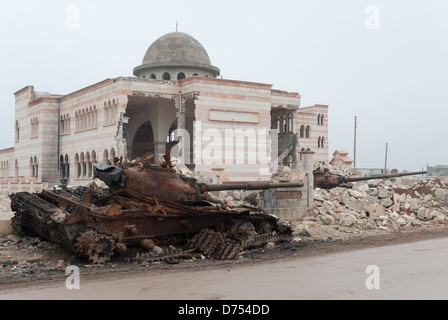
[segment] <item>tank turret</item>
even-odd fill
[[[259,182],[250,182],[230,184],[198,184],[196,179],[187,177],[177,174],[175,170],[167,168],[162,168],[144,162],[134,165],[114,166],[101,163],[95,163],[95,176],[106,183],[110,189],[125,189],[134,191],[145,196],[154,196],[162,200],[186,203],[194,203],[199,202],[209,197],[204,197],[204,192],[238,190],[263,190],[275,188],[298,188],[303,187],[303,181],[279,183]]]

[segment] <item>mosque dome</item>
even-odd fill
[[[144,57],[142,64],[134,69],[134,75],[138,77],[153,79],[170,80],[183,79],[191,76],[214,77],[219,76],[220,72],[219,68],[212,66],[208,53],[202,45],[193,37],[183,32],[172,32],[161,37],[151,44]]]

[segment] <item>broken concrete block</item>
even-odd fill
[[[377,218],[380,216],[384,216],[385,214],[385,210],[383,205],[379,204],[371,204],[368,209],[369,215],[369,217],[373,218]]]
[[[342,218],[339,221],[340,224],[344,226],[349,227],[357,223],[357,220],[355,216],[351,214],[344,214]]]
[[[302,228],[301,233],[303,236],[310,237],[312,236],[310,232],[305,228]]]
[[[393,205],[393,201],[389,198],[385,198],[380,200],[380,204],[387,208]]]
[[[417,217],[422,220],[427,218],[426,217],[427,212],[426,208],[421,207],[421,209],[420,207],[417,211]]]
[[[392,195],[389,191],[383,188],[379,189],[378,190],[378,198],[383,199],[391,197]]]
[[[446,198],[447,193],[447,189],[437,188],[434,192],[435,197],[437,201],[444,203]]]
[[[436,211],[431,211],[430,214],[431,219],[432,219],[437,222],[443,222],[445,220],[445,216],[442,212],[435,210]]]
[[[363,193],[355,190],[350,189],[348,190],[350,195],[353,197],[357,198],[357,199],[361,198],[365,198],[364,197]]]
[[[335,218],[332,216],[328,214],[327,214],[322,217],[323,222],[327,225],[331,225],[335,224]]]
[[[389,218],[396,220],[401,217],[400,216],[400,215],[396,212],[394,211],[389,214]]]
[[[367,185],[369,184],[364,183],[362,184],[358,184],[355,186],[355,190],[362,193],[367,191],[371,188]]]

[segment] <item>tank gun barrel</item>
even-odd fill
[[[275,188],[299,188],[305,186],[301,180],[297,182],[276,183],[260,182],[237,183],[235,184],[200,184],[200,191],[203,192],[221,191],[236,190],[263,190]]]
[[[400,173],[394,174],[390,174],[378,175],[362,177],[344,177],[344,182],[350,182],[363,181],[376,179],[395,178],[404,177],[402,176],[420,175],[427,174],[427,171],[421,171],[419,172]]]

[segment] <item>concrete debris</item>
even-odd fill
[[[260,192],[256,191],[247,191],[235,190],[233,191],[220,191],[210,192],[209,194],[215,202],[224,204],[229,207],[251,206],[255,206],[259,205]]]
[[[291,167],[285,166],[278,166],[277,171],[276,173],[272,175],[272,181],[275,182],[282,182],[286,181],[289,182],[293,182],[303,180],[305,176],[305,171],[303,170],[298,170],[289,168]]]
[[[307,227],[312,229],[316,225],[324,225],[333,226],[335,231],[339,227],[349,227],[354,233],[360,233],[370,230],[387,230],[392,232],[420,227],[431,227],[448,222],[448,187],[438,179],[431,179],[417,182],[409,186],[392,184],[389,180],[380,180],[371,185],[364,182],[349,183],[347,188],[339,187],[328,190],[316,188],[314,192],[314,206],[306,213],[302,223],[295,228],[295,236],[303,235],[303,228]]]
[[[344,176],[349,176],[353,175],[353,169],[351,169],[343,165],[337,166],[333,166],[329,164],[323,164],[319,162],[315,162],[314,165],[314,171],[326,172],[330,174],[332,174]]]
[[[302,228],[301,233],[302,235],[306,237],[310,237],[312,236],[310,232],[305,228]]]

